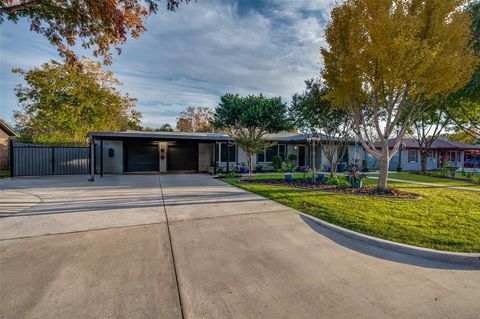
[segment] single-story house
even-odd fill
[[[9,139],[12,137],[18,136],[18,135],[4,120],[0,119],[0,170],[4,170],[9,168]]]
[[[450,141],[444,138],[439,138],[435,141],[434,141],[428,155],[427,164],[427,169],[432,170],[441,168],[445,165],[449,166],[464,167],[462,166],[468,167],[472,160],[480,159],[480,145],[476,145],[466,144]],[[399,162],[401,162],[402,170],[410,171],[421,170],[421,160],[420,149],[417,141],[412,138],[404,138],[402,140],[401,149],[392,158],[390,162],[390,170],[396,170]],[[396,140],[393,139],[389,141],[389,147],[392,148]],[[381,148],[378,144],[377,148]]]
[[[91,174],[97,173],[120,174],[134,172],[216,172],[220,166],[223,171],[232,171],[234,167],[247,162],[247,154],[233,143],[233,139],[228,135],[221,133],[124,131],[126,132],[90,132],[89,137],[91,146],[90,155],[92,161]],[[297,159],[295,164],[299,167],[311,167],[313,153],[306,134],[294,133],[267,134],[266,139],[273,141],[275,145],[257,154],[254,159],[254,167],[258,165],[266,166],[271,165],[273,156],[279,155],[285,161],[290,154],[295,154]],[[316,155],[316,167],[320,168],[327,164],[328,162],[321,150],[317,148]],[[347,164],[353,162],[355,147],[352,142],[342,161]]]

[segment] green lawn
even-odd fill
[[[421,195],[422,199],[398,199],[329,193],[325,192],[303,190],[274,185],[241,183],[236,179],[223,179],[228,183],[253,192],[334,224],[365,234],[389,240],[412,245],[449,251],[470,252],[480,252],[480,194],[476,192],[437,188],[412,184],[391,183],[390,185],[404,191]],[[376,183],[372,179],[367,184]]]
[[[417,174],[406,172],[402,172],[400,173],[389,173],[389,178],[399,179],[413,181],[433,183],[437,183],[452,186],[457,186],[476,187],[480,188],[480,185],[472,183],[467,181],[451,179],[450,178],[434,177]],[[378,177],[378,174],[368,175]]]

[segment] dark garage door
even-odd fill
[[[168,145],[167,154],[167,170],[172,171],[178,170],[185,171],[194,171],[198,170],[198,143],[173,143]]]
[[[125,157],[126,165],[125,167],[127,172],[154,171],[159,171],[159,162],[158,143],[155,141],[144,141],[134,140],[132,141],[125,141]]]

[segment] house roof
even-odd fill
[[[233,139],[225,133],[211,133],[189,132],[176,132],[154,131],[136,131],[128,130],[130,131],[118,132],[90,132],[89,137],[108,139],[123,138],[140,138],[164,140],[195,140],[202,141],[200,140],[209,141],[232,141]],[[294,143],[307,142],[308,135],[300,133],[283,132],[279,133],[266,134],[265,137],[267,140],[281,142],[287,142]],[[320,140],[326,140],[325,136],[321,135]]]
[[[4,120],[0,118],[0,129],[6,133],[7,135],[12,136],[18,136],[18,132],[17,134]]]
[[[152,131],[132,131],[128,131],[120,132],[89,132],[89,137],[109,139],[122,138],[144,138],[148,139],[169,140],[197,140],[220,141],[227,141],[232,139],[228,135],[221,133],[211,133],[189,132],[174,132]]]
[[[431,149],[441,149],[464,150],[480,150],[480,145],[465,144],[447,140],[447,139],[441,137],[433,142]],[[402,138],[402,142],[405,148],[415,149],[419,148],[418,142],[412,138]],[[393,148],[396,139],[390,139],[388,145],[389,143],[389,148]],[[375,143],[376,148],[381,148],[381,143]]]

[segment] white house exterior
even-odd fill
[[[93,132],[88,135],[92,142],[91,155],[95,164],[91,169],[98,173],[115,174],[152,171],[165,172],[201,172],[232,171],[247,163],[247,154],[240,148],[236,146],[228,135],[220,133],[155,132],[131,131],[124,132]],[[254,156],[254,168],[262,168],[267,170],[271,167],[272,157],[278,155],[285,161],[291,153],[296,155],[296,166],[300,169],[308,169],[312,167],[312,160],[313,152],[305,134],[293,133],[268,134],[265,138],[271,141],[276,145]],[[321,150],[322,143],[317,147],[315,165],[318,170],[324,168],[329,163]],[[353,163],[355,155],[355,147],[352,142],[341,162],[347,165]],[[357,148],[358,158],[362,157]]]

